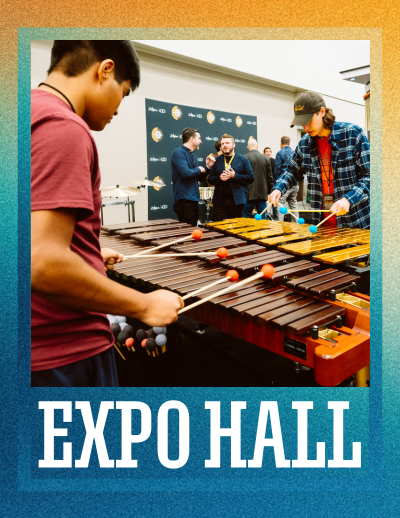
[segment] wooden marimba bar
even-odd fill
[[[313,368],[316,382],[324,386],[335,386],[369,364],[369,322],[368,297],[359,296],[357,303],[338,300],[332,302],[327,300],[331,290],[350,282],[357,282],[357,276],[345,279],[346,275],[334,269],[320,271],[320,264],[307,260],[295,261],[295,256],[278,250],[269,250],[257,244],[248,244],[245,240],[206,231],[201,241],[197,242],[190,238],[186,241],[170,247],[170,251],[186,252],[191,251],[199,254],[194,258],[163,257],[163,252],[154,253],[154,259],[138,257],[116,265],[114,276],[127,285],[139,284],[149,289],[164,288],[171,289],[182,296],[225,276],[225,268],[236,269],[241,276],[252,275],[262,264],[271,263],[275,268],[275,274],[271,282],[259,280],[210,301],[191,310],[188,315],[204,323],[307,366]],[[114,235],[102,233],[101,244],[115,249],[128,256],[149,246],[172,241],[171,230],[156,230],[160,224],[141,228],[136,226],[133,233],[128,234],[128,229],[112,229]],[[202,257],[201,252],[213,250],[221,246],[229,249],[228,259],[222,261],[216,256]],[[220,286],[216,286],[195,297],[200,299],[220,290]],[[175,228],[177,240],[183,231],[188,235],[192,227]],[[323,331],[317,331],[322,325]]]

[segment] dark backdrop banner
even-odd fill
[[[248,153],[247,143],[250,138],[257,138],[257,117],[236,113],[232,113],[187,106],[146,99],[146,121],[147,143],[148,180],[162,179],[167,186],[158,190],[152,187],[148,188],[148,201],[149,207],[148,216],[149,220],[168,218],[177,218],[173,210],[173,195],[171,165],[171,155],[174,149],[182,145],[181,133],[184,128],[189,127],[196,129],[200,132],[202,143],[199,150],[195,152],[199,160],[200,165],[205,166],[206,157],[211,153],[215,153],[215,143],[225,133],[233,135],[236,145],[235,151],[240,154]]]

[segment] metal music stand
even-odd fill
[[[114,205],[124,205],[128,207],[128,220],[129,224],[131,222],[130,215],[130,208],[131,206],[132,214],[132,222],[135,222],[135,206],[134,208],[135,201],[133,200],[129,200],[129,197],[127,197],[127,200],[121,201],[110,202],[102,203],[101,208],[101,224],[104,225],[103,208],[104,207]]]

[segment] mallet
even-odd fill
[[[124,257],[123,260],[139,256],[144,255],[149,252],[154,252],[154,251],[174,244],[180,242],[184,241],[190,238],[191,237],[197,241],[199,241],[204,233],[199,229],[195,229],[190,236],[186,236],[182,238],[178,239],[176,239],[168,243],[153,248],[149,250],[144,250],[134,255]]]
[[[190,293],[189,293],[183,297],[182,296],[182,300],[185,300],[194,296],[212,287],[227,281],[234,282],[238,280],[239,276],[239,274],[235,271],[237,270],[230,270],[225,274],[227,275],[223,278],[197,290]]]
[[[214,293],[207,297],[179,310],[178,315],[201,304],[226,293],[230,291],[262,277],[267,278],[272,278],[275,272],[275,270],[273,266],[269,264],[266,264],[261,267],[261,271],[248,278],[243,280],[228,287],[216,293]]]
[[[153,254],[139,254],[128,256],[123,256],[123,260],[135,258],[139,256],[141,258],[145,258],[149,257],[154,258],[154,257],[158,258],[171,257],[195,257],[201,255],[203,256],[208,255],[212,256],[216,255],[222,259],[226,258],[229,252],[226,248],[222,247],[215,252],[201,252],[203,251],[198,252],[184,253],[172,253],[160,254],[157,256]]]

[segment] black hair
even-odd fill
[[[265,147],[263,152],[265,155],[265,151],[268,149],[271,150],[272,153],[272,151],[270,147]]]
[[[183,145],[191,139],[189,138],[196,137],[196,134],[199,133],[197,129],[189,128],[185,128],[182,132],[182,137]]]
[[[101,62],[107,59],[111,59],[114,63],[114,76],[116,81],[120,84],[126,80],[131,80],[131,85],[130,89],[133,91],[140,85],[140,65],[138,56],[130,40],[55,40],[51,52],[51,61],[48,74],[54,71],[62,72],[66,77],[75,77],[82,74],[97,62]]]
[[[215,142],[215,148],[217,152],[218,153],[221,149],[221,140],[217,140],[219,141]]]

